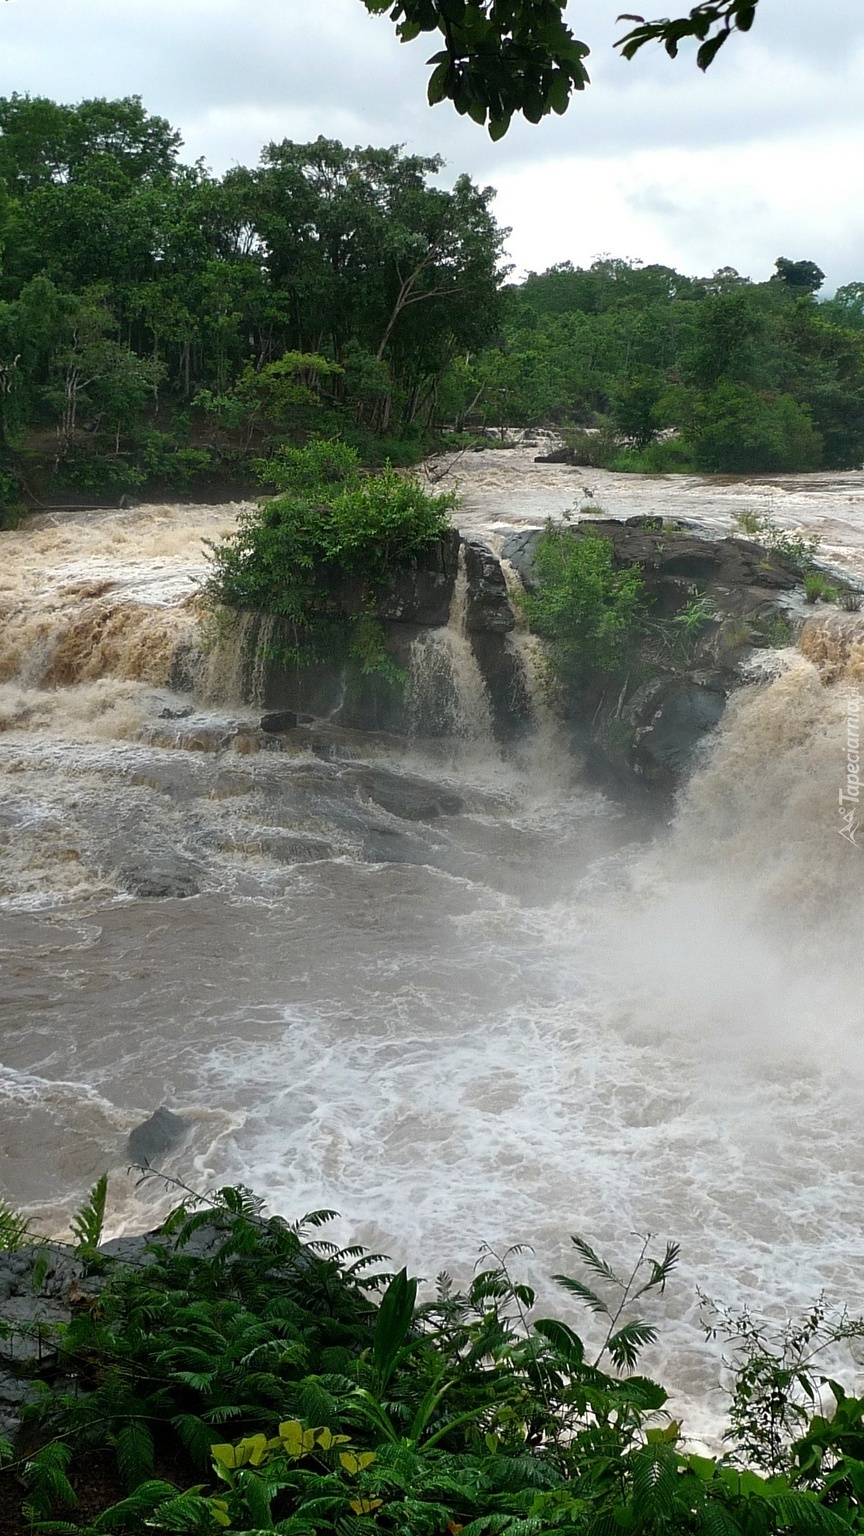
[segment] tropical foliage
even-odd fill
[[[81,1303],[54,1340],[58,1353],[27,1427],[30,1449],[0,1470],[3,1510],[24,1506],[18,1530],[55,1536],[96,1536],[108,1532],[314,1536],[338,1532],[353,1536],[511,1536],[696,1533],[753,1536],[863,1530],[864,1403],[830,1380],[832,1413],[822,1407],[824,1348],[862,1335],[862,1323],[830,1319],[823,1304],[778,1336],[719,1312],[709,1323],[739,1348],[727,1455],[693,1455],[668,1412],[665,1389],[637,1371],[639,1354],[657,1335],[641,1313],[660,1299],[676,1268],[677,1248],[656,1252],[648,1240],[623,1277],[578,1234],[571,1240],[579,1274],[555,1277],[572,1304],[591,1309],[603,1325],[593,1357],[570,1321],[536,1315],[534,1292],[514,1276],[519,1249],[500,1256],[486,1251],[467,1289],[459,1292],[445,1274],[423,1291],[406,1270],[388,1274],[381,1257],[355,1246],[339,1249],[320,1235],[332,1212],[315,1212],[295,1226],[264,1214],[261,1202],[242,1189],[225,1189],[205,1202],[184,1200],[139,1263],[78,1281]]]
[[[358,653],[366,671],[383,664],[382,645],[375,642],[374,608],[383,587],[393,572],[433,545],[450,527],[448,512],[454,504],[454,494],[429,494],[417,479],[387,466],[378,473],[363,473],[357,452],[343,443],[314,440],[302,448],[287,448],[265,471],[282,488],[282,494],[241,515],[237,530],[212,550],[213,568],[208,590],[211,601],[232,608],[277,614],[286,620],[292,634],[291,659],[307,664],[321,654],[347,648]]]
[[[460,176],[449,191],[433,183],[442,162],[389,149],[348,149],[334,141],[270,144],[254,169],[235,167],[221,179],[180,161],[178,133],[134,98],[62,106],[43,98],[0,98],[0,461],[28,485],[46,463],[63,483],[113,496],[155,481],[180,486],[205,472],[227,474],[250,452],[265,455],[287,438],[340,433],[380,462],[392,449],[382,438],[416,439],[431,419],[438,382],[454,355],[482,348],[499,333],[502,235],[490,213],[491,194]]]
[[[578,430],[582,461],[633,470],[745,473],[856,466],[864,462],[864,285],[852,282],[821,302],[822,274],[814,262],[780,257],[770,281],[753,283],[727,267],[708,278],[688,278],[666,267],[604,258],[581,270],[565,263],[514,285],[501,261],[505,235],[491,212],[493,192],[459,175],[448,190],[437,183],[441,161],[387,148],[350,149],[331,139],[267,144],[256,167],[236,166],[219,179],[181,160],[179,134],[134,98],[62,106],[44,98],[0,98],[0,506],[13,509],[25,499],[117,498],[149,488],[187,495],[227,481],[247,492],[254,484],[253,466],[311,438],[341,438],[370,464],[415,462],[441,434],[543,424]]]
[[[644,583],[638,567],[618,567],[610,540],[587,532],[549,523],[538,543],[534,563],[534,583],[522,599],[531,628],[548,642],[553,664],[566,679],[574,681],[612,672],[623,662],[637,634],[638,622],[645,610]]]
[[[849,284],[823,303],[815,296],[824,276],[813,262],[779,259],[769,281],[757,284],[727,268],[706,279],[688,278],[666,267],[602,258],[583,270],[564,263],[507,290],[509,308],[502,345],[453,364],[441,387],[455,421],[526,426],[553,422],[583,430],[572,440],[578,462],[646,472],[694,471],[742,474],[859,466],[864,460],[864,307],[859,284]]]

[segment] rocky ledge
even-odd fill
[[[752,678],[754,652],[791,643],[805,615],[801,571],[790,558],[742,537],[721,537],[695,523],[640,516],[619,520],[591,516],[564,526],[570,538],[601,537],[611,542],[616,564],[641,570],[648,604],[648,623],[637,654],[624,669],[564,689],[564,712],[574,749],[604,786],[668,797],[688,771],[701,742],[720,720],[730,692]],[[528,591],[535,585],[535,556],[543,528],[509,534],[498,553],[481,541],[448,532],[426,555],[394,573],[388,588],[377,595],[374,610],[389,666],[370,670],[350,656],[300,667],[282,660],[292,639],[280,620],[257,614],[245,629],[247,698],[264,704],[263,731],[275,735],[326,722],[347,730],[425,737],[447,736],[464,728],[466,708],[477,707],[477,695],[456,698],[469,665],[483,682],[494,737],[505,745],[531,729],[536,706],[519,642],[522,620],[510,597],[515,575]],[[334,611],[356,616],[363,597],[359,587],[346,581],[332,591]]]
[[[570,692],[565,705],[575,741],[581,746],[596,776],[618,788],[638,787],[667,797],[690,768],[702,740],[719,722],[731,691],[752,679],[754,652],[791,643],[800,625],[803,608],[800,570],[791,559],[744,538],[718,536],[694,523],[643,517],[616,520],[591,517],[569,525],[572,538],[603,537],[612,544],[616,566],[641,569],[650,620],[638,653],[614,676],[596,679]],[[541,529],[510,535],[501,550],[529,591],[535,585],[534,562]]]

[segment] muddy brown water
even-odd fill
[[[864,650],[855,630],[831,674],[796,652],[777,653],[734,703],[669,825],[650,832],[580,778],[539,695],[533,739],[505,759],[487,736],[469,659],[452,638],[448,655],[460,701],[452,743],[395,742],[319,731],[266,750],[256,730],[257,708],[236,696],[236,639],[201,634],[195,595],[207,569],[203,542],[232,526],[239,508],[167,506],[39,518],[0,539],[0,998],[0,1192],[55,1232],[98,1174],[109,1168],[111,1231],[137,1230],[158,1218],[170,1197],[125,1171],[128,1130],[163,1103],[193,1124],[167,1168],[199,1187],[241,1179],[289,1217],[325,1205],[343,1213],[336,1232],[383,1249],[423,1274],[469,1273],[481,1244],[532,1243],[522,1263],[549,1308],[584,1326],[544,1277],[571,1264],[569,1234],[577,1230],[622,1263],[644,1231],[682,1242],[682,1270],[664,1305],[661,1341],[645,1363],[672,1382],[693,1426],[710,1434],[723,1410],[718,1355],[702,1341],[696,1285],[736,1307],[805,1305],[821,1288],[862,1311],[863,849],[839,836],[836,809]],[[864,474],[739,482],[630,477],[534,464],[531,448],[466,456],[456,465],[463,527],[492,539],[590,502],[612,515],[665,512],[727,529],[736,510],[766,511],[786,526],[820,533],[827,558],[864,579]],[[195,698],[167,689],[171,655],[181,642],[202,646]],[[410,815],[398,791],[412,783]]]

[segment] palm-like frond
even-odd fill
[[[591,1245],[580,1236],[571,1234],[571,1242],[577,1250],[583,1262],[590,1270],[611,1283],[619,1286],[623,1283],[612,1268],[605,1260],[601,1259]]]

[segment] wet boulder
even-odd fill
[[[190,1129],[190,1122],[184,1118],[175,1114],[166,1107],[161,1105],[149,1118],[133,1129],[127,1140],[126,1150],[131,1163],[140,1166],[151,1166],[180,1145]]]
[[[468,582],[466,628],[469,633],[490,631],[501,634],[509,633],[515,626],[515,618],[503,571],[499,560],[490,547],[480,540],[466,539],[464,543],[466,573]]]
[[[263,732],[270,734],[279,734],[296,728],[299,722],[298,714],[294,711],[289,709],[282,709],[268,712],[261,717],[260,727]]]
[[[364,767],[346,771],[345,778],[366,798],[388,813],[400,819],[412,821],[426,821],[445,815],[459,814],[464,808],[464,803],[460,797],[439,784],[373,767]]]
[[[132,855],[119,866],[117,873],[118,885],[129,894],[142,899],[184,899],[197,895],[200,889],[199,872],[193,861],[178,853],[166,851],[151,854],[145,851]]]

